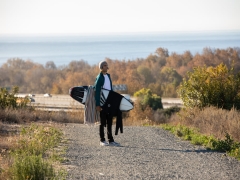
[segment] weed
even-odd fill
[[[55,178],[55,173],[53,168],[48,161],[46,161],[43,159],[41,154],[37,155],[30,155],[30,156],[27,154],[19,154],[15,156],[14,157],[14,162],[11,171],[12,171],[13,179],[16,180],[30,180],[49,179],[53,179],[54,176]]]
[[[240,160],[240,143],[234,142],[234,141],[228,133],[225,134],[225,139],[223,140],[216,139],[214,136],[208,136],[200,134],[198,130],[193,128],[191,128],[181,125],[173,126],[175,125],[165,124],[164,124],[160,126],[162,127],[162,128],[171,132],[179,137],[183,138],[182,139],[191,141],[192,144],[198,145],[202,145],[206,146],[206,148],[213,150],[224,152],[225,152],[231,156],[235,157]]]
[[[225,137],[227,138],[224,140],[212,140],[212,145],[214,150],[223,151],[223,152],[230,151],[234,142],[231,138],[229,134],[227,132]]]
[[[63,134],[56,129],[51,127],[38,126],[33,124],[28,127],[23,127],[20,134],[20,138],[18,142],[18,147],[10,153],[13,160],[13,164],[10,170],[13,180],[22,180],[29,179],[33,180],[44,179],[64,179],[64,174],[65,174],[63,170],[55,171],[52,163],[61,159],[55,149],[60,142]]]

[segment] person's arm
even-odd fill
[[[100,96],[102,84],[101,80],[101,76],[99,75],[97,78],[95,85],[95,97],[96,105],[97,107],[99,106],[100,107]],[[96,108],[98,109],[99,109],[99,108]]]

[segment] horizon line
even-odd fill
[[[240,34],[240,29],[236,29],[232,30],[195,30],[177,31],[155,31],[137,32],[104,32],[84,33],[18,33],[20,34],[14,33],[0,33],[0,37],[9,36],[14,37],[21,36],[25,37],[28,36],[32,37],[33,36],[42,36],[40,37],[49,36],[88,36],[97,36],[116,35],[132,35],[157,34],[173,34],[180,33],[178,34],[191,33],[191,34],[198,33],[211,33],[215,32],[219,33],[230,32],[239,32]]]

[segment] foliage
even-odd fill
[[[229,111],[229,110],[220,109],[216,107],[206,107],[202,109],[196,107],[194,108],[183,108],[177,113],[172,115],[171,118],[165,123],[180,124],[189,127],[193,127],[199,130],[200,133],[205,134],[211,134],[215,137],[219,139],[224,139],[225,137],[225,132],[229,132],[228,133],[234,140],[235,141],[240,142],[240,112],[234,108]]]
[[[229,70],[225,64],[221,64],[216,67],[200,67],[194,68],[194,71],[188,73],[188,80],[184,79],[178,91],[181,98],[183,102],[186,107],[198,107],[202,108],[208,106],[214,106],[220,108],[226,109],[230,109],[233,107],[240,109],[240,73],[235,75],[232,68]]]
[[[8,107],[9,108],[26,107],[28,100],[27,98],[22,98],[22,99],[18,104],[18,99],[15,95],[19,92],[19,88],[16,86],[12,88],[12,92],[10,92],[5,88],[0,88],[0,108],[4,109]]]
[[[234,142],[234,141],[228,133],[225,134],[225,139],[223,140],[213,140],[212,143],[213,149],[216,150],[226,152],[231,152],[233,150],[240,148],[240,143],[238,143]]]
[[[234,142],[234,141],[228,133],[226,133],[225,138],[224,140],[216,139],[216,138],[212,136],[208,136],[200,134],[198,130],[181,125],[173,126],[175,125],[166,124],[161,125],[162,128],[171,132],[177,136],[183,138],[181,139],[192,141],[190,142],[196,145],[203,145],[207,147],[209,149],[218,151],[225,152],[234,157],[235,157],[240,160],[240,143]]]
[[[77,111],[54,111],[48,112],[40,110],[34,109],[34,107],[20,108],[14,109],[12,108],[0,109],[0,118],[2,122],[13,123],[20,123],[18,124],[40,121],[48,122],[49,121],[53,122],[72,123],[83,123],[84,119],[84,109],[80,109],[75,106],[77,105],[71,105],[72,109],[74,109]]]
[[[161,87],[162,95],[165,97],[175,97],[177,96],[176,91],[176,89],[182,81],[182,77],[180,76],[176,70],[170,67],[163,67],[160,72],[159,74],[158,81],[160,85],[161,83]]]
[[[114,85],[121,84],[127,84],[128,89],[125,93],[133,95],[137,90],[144,88],[151,89],[154,94],[163,97],[178,97],[176,90],[183,78],[187,77],[187,72],[193,70],[193,67],[204,66],[216,66],[223,63],[229,66],[234,62],[234,72],[240,72],[240,48],[214,49],[208,48],[204,48],[202,53],[193,55],[187,50],[181,54],[173,53],[169,54],[168,49],[159,46],[156,51],[150,54],[145,58],[138,58],[130,60],[122,60],[105,58],[109,65],[109,72],[111,75]],[[82,85],[92,85],[95,81],[96,76],[99,72],[98,64],[89,65],[87,61],[82,60],[72,61],[68,64],[57,67],[51,60],[44,65],[35,63],[30,60],[24,60],[17,58],[13,59],[10,59],[0,67],[0,87],[7,87],[10,85],[14,85],[20,88],[21,92],[34,94],[38,93],[67,94],[70,87]]]
[[[169,117],[170,117],[174,114],[180,111],[181,109],[181,108],[177,106],[172,106],[174,107],[171,107],[163,109],[158,109],[157,112],[162,113],[163,113],[164,116]]]
[[[56,129],[51,127],[38,126],[36,125],[31,125],[31,126],[23,128],[20,134],[20,139],[18,142],[18,147],[10,153],[13,159],[13,164],[9,171],[12,173],[12,178],[15,180],[23,180],[27,179],[31,180],[46,179],[59,179],[63,178],[62,171],[56,172],[53,167],[53,161],[56,161],[56,153],[54,149],[60,142],[63,134]]]
[[[23,127],[20,136],[19,145],[19,149],[15,151],[15,152],[19,153],[24,152],[24,153],[36,155],[43,154],[47,151],[46,150],[50,149],[54,147],[60,142],[62,134],[57,129],[50,127],[46,127],[40,126],[32,125],[29,127]]]
[[[151,107],[153,110],[162,109],[163,109],[162,100],[161,102],[161,97],[156,95],[155,93],[154,95],[150,89],[146,89],[144,88],[140,90],[135,93],[134,96],[140,99],[141,104],[143,109],[146,109],[147,106]]]
[[[163,124],[161,127],[166,130],[171,131],[171,132],[179,137],[183,138],[181,139],[192,141],[190,142],[196,145],[204,145],[209,146],[211,141],[213,137],[212,136],[208,137],[199,133],[197,129],[192,129],[182,125],[173,126],[169,124]]]
[[[16,155],[14,161],[14,163],[12,169],[13,176],[13,180],[30,180],[49,179],[54,179],[55,173],[53,168],[51,164],[43,159],[42,156],[43,155],[25,155],[21,154],[21,157],[20,155]]]
[[[140,66],[137,68],[137,72],[141,75],[142,75],[143,78],[146,85],[147,84],[155,81],[153,77],[150,69],[144,66]]]

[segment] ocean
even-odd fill
[[[215,32],[188,32],[155,33],[146,33],[124,34],[96,35],[91,35],[47,36],[0,36],[0,66],[6,62],[11,58],[20,58],[24,60],[28,60],[45,65],[46,61],[53,61],[58,66],[67,65],[74,60],[85,60],[91,65],[97,64],[98,62],[107,58],[122,60],[133,60],[137,58],[145,58],[149,55],[154,53],[158,47],[167,48],[170,54],[174,52],[181,54],[188,50],[194,55],[197,53],[202,53],[204,47],[216,49],[217,48],[224,49],[230,47],[240,47],[240,31],[222,32],[224,31],[217,31]]]

